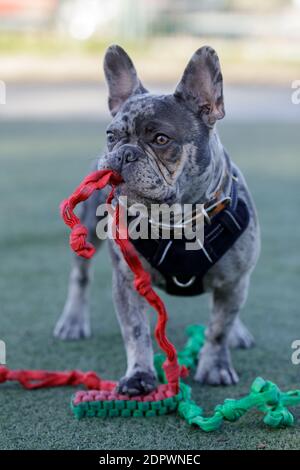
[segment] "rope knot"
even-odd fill
[[[251,387],[251,391],[254,397],[255,395],[258,401],[257,406],[261,406],[265,405],[275,407],[280,403],[281,397],[281,393],[279,389],[276,384],[275,384],[270,381],[266,381],[259,377],[256,378]]]
[[[82,379],[82,381],[88,389],[102,390],[101,389],[101,381],[100,377],[94,372],[90,371],[85,373]]]
[[[264,419],[264,423],[274,428],[285,427],[292,426],[294,422],[294,418],[287,408],[281,405],[278,406],[278,407],[273,410],[270,410],[266,415]]]
[[[92,244],[86,241],[87,235],[88,235],[88,231],[86,227],[80,224],[76,224],[73,228],[70,235],[70,245],[73,250],[80,256],[87,258],[91,258],[95,252],[95,249]]]
[[[238,405],[236,400],[232,399],[226,399],[222,405],[220,405],[216,406],[215,411],[221,413],[222,415],[226,420],[234,422],[244,415],[247,410],[239,405]]]

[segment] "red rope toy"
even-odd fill
[[[118,204],[114,212],[114,223],[116,227],[116,241],[127,263],[134,275],[134,286],[137,290],[157,312],[158,319],[155,331],[155,336],[160,347],[165,353],[167,358],[163,366],[167,381],[167,386],[162,384],[158,387],[166,388],[171,395],[179,393],[179,378],[188,375],[187,368],[178,364],[176,349],[166,336],[166,327],[168,316],[163,302],[153,289],[151,285],[151,277],[144,269],[135,249],[129,240],[127,228],[121,225],[120,218],[120,208]],[[88,175],[68,199],[64,200],[61,205],[61,215],[65,223],[71,228],[70,241],[70,246],[77,255],[86,258],[91,258],[95,252],[94,246],[87,241],[88,232],[86,227],[82,225],[79,218],[73,213],[76,205],[88,199],[94,191],[102,189],[109,184],[112,188],[106,203],[111,203],[114,196],[115,187],[122,182],[121,176],[111,170],[100,170]],[[63,372],[51,372],[40,370],[18,370],[12,371],[4,367],[0,367],[0,383],[7,381],[18,381],[24,388],[29,389],[69,385],[84,385],[89,389],[100,390],[112,392],[116,386],[116,382],[103,380],[94,372],[69,371]],[[120,237],[120,233],[125,234],[125,237]]]

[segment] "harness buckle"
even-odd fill
[[[233,199],[229,196],[225,197],[208,207],[206,208],[208,209],[203,208],[203,214],[206,221],[210,226],[211,223],[211,219],[208,213],[208,212],[212,212],[220,205],[227,206],[231,204],[232,200]]]

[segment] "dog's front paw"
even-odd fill
[[[85,338],[90,337],[91,333],[90,323],[89,316],[86,306],[83,305],[79,306],[73,306],[67,303],[65,307],[63,312],[57,322],[53,333],[55,337],[64,340],[76,340]]]
[[[202,384],[217,385],[232,385],[238,383],[239,379],[237,374],[231,364],[229,353],[226,348],[219,349],[221,348],[208,344],[203,347],[201,352],[199,362],[195,376],[195,380]]]
[[[131,396],[135,396],[148,394],[156,388],[156,378],[153,372],[136,371],[131,375],[126,376],[121,379],[118,384],[117,389],[118,393]]]

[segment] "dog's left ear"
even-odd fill
[[[218,119],[222,119],[225,115],[223,96],[223,80],[219,60],[215,51],[210,46],[204,46],[196,51],[189,62],[179,83],[175,91],[175,96],[185,101],[189,108],[199,116],[207,126],[212,127]]]
[[[132,95],[147,92],[138,78],[137,73],[132,61],[125,51],[119,45],[112,45],[107,49],[104,60],[104,71],[109,91],[108,103],[111,114],[115,116],[125,101]]]

